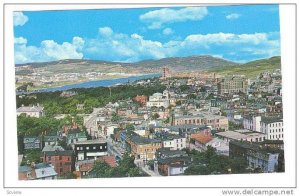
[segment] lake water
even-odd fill
[[[162,76],[160,75],[162,74],[146,74],[148,75],[134,76],[130,76],[132,77],[113,79],[103,80],[99,80],[91,81],[75,84],[67,85],[59,87],[54,87],[52,88],[42,89],[34,92],[45,92],[62,91],[71,89],[76,88],[83,88],[102,87],[107,87],[116,85],[120,84],[124,84],[130,82],[132,82],[145,79],[149,79]]]

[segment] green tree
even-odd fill
[[[187,168],[184,172],[185,175],[206,175],[210,174],[210,172],[208,168],[204,165],[191,165],[191,166]]]
[[[157,119],[161,116],[157,113],[155,113],[152,115],[152,119],[156,120]]]
[[[133,124],[129,123],[128,125],[127,123],[125,129],[130,132],[135,130],[135,128]]]
[[[70,172],[66,173],[62,176],[60,177],[63,179],[76,179],[77,177],[73,172]]]

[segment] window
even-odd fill
[[[62,156],[59,156],[59,160],[62,160]]]
[[[78,150],[80,150],[80,147],[75,148]]]
[[[89,147],[86,147],[86,150],[89,150]]]
[[[48,156],[48,161],[51,161],[51,156]]]
[[[102,146],[100,146],[100,149],[102,149]]]
[[[94,151],[96,148],[94,145],[93,147]]]

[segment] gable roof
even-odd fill
[[[214,138],[209,134],[207,134],[203,132],[195,134],[193,134],[191,136],[192,139],[196,139],[194,140],[202,144],[205,144],[212,140]]]
[[[17,110],[17,112],[42,112],[44,108],[45,107],[37,106],[21,106],[23,107],[19,107]]]

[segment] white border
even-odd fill
[[[226,175],[166,177],[154,178],[147,177],[145,178],[126,178],[75,180],[39,181],[17,181],[17,155],[16,126],[14,74],[13,37],[12,12],[16,10],[31,10],[86,9],[94,9],[104,7],[108,9],[109,5],[102,6],[100,5],[51,5],[6,5],[5,14],[5,74],[5,121],[5,141],[6,145],[5,152],[5,174],[6,172],[5,186],[12,187],[150,187],[230,187],[291,187],[295,186],[295,112],[295,40],[295,10],[294,6],[284,5],[280,5],[281,33],[281,40],[283,84],[284,125],[285,127],[285,148],[286,172],[281,174],[277,173],[267,174]],[[139,5],[135,6],[131,5],[120,5],[119,7],[147,7],[150,5]],[[164,7],[165,5],[158,5],[158,7]],[[271,1],[264,1],[269,3]]]

